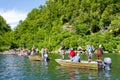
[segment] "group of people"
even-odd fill
[[[22,48],[18,51],[19,53],[17,54],[17,52],[15,47],[14,49],[14,54],[20,55],[18,56],[30,56],[39,55],[39,51],[38,48],[37,48],[33,45],[31,49],[26,49]],[[46,61],[48,61],[49,60],[48,55],[48,49],[43,47],[41,50],[41,57]]]
[[[29,49],[23,49],[25,48],[20,49],[20,55],[25,55],[23,56],[27,55],[25,56],[34,55],[38,53],[39,53],[39,52],[38,48],[35,48],[33,44],[33,46],[31,50]]]
[[[79,57],[80,53],[78,52],[76,53],[72,47],[69,53],[69,59],[70,57],[71,61],[76,62],[80,62],[80,55]],[[95,48],[91,45],[87,45],[86,51],[85,51],[88,55],[88,62],[91,62],[92,60],[92,56],[95,51]],[[99,45],[98,49],[96,49],[97,59],[100,60],[102,59],[103,52],[102,45]],[[64,59],[65,49],[65,47],[63,43],[62,44],[61,50],[62,58],[63,59]],[[79,47],[79,51],[80,50],[83,48]]]
[[[88,58],[89,63],[92,59],[92,54],[93,54],[95,50],[93,46],[91,45],[89,45],[87,46]],[[98,60],[102,60],[103,51],[102,46],[103,45],[99,45],[99,46],[96,50],[97,58]]]
[[[43,47],[42,46],[41,53],[41,57],[46,61],[48,61],[49,57],[48,59],[48,49]],[[33,45],[31,55],[33,55],[37,54],[37,51],[39,54],[39,51],[37,47],[36,49]]]
[[[20,55],[26,55],[26,56],[31,54],[31,51],[27,49],[21,49],[20,51]]]
[[[34,45],[33,45],[31,50],[25,49],[24,48],[20,50],[20,55],[33,56],[39,54],[39,51],[37,47],[36,49]],[[43,47],[41,50],[41,57],[46,60],[48,59],[48,49]]]

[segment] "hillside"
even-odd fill
[[[3,18],[4,17],[0,16],[0,51],[2,51],[4,49],[8,48],[9,45],[10,47],[10,43],[8,39],[8,33],[6,33],[11,31],[10,27]]]
[[[61,46],[61,42],[65,42],[64,43],[67,48],[71,48],[72,47],[76,48],[79,46],[83,47],[85,49],[87,44],[92,44],[97,48],[99,44],[102,44],[105,50],[110,51],[114,51],[118,52],[119,49],[120,51],[120,1],[118,0],[48,0],[44,6],[40,5],[39,8],[35,8],[28,14],[26,19],[24,21],[20,21],[19,25],[17,27],[14,31],[14,42],[11,42],[14,44],[19,47],[22,47],[31,48],[33,44],[34,45],[40,49],[44,46],[45,47],[46,47],[51,51],[57,50]]]

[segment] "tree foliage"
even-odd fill
[[[3,49],[8,49],[10,45],[11,38],[8,32],[12,31],[11,30],[10,27],[3,18],[4,17],[0,16],[0,51],[5,50]],[[8,38],[9,38],[9,39],[8,40]]]
[[[120,1],[118,0],[47,0],[45,5],[40,5],[40,7],[39,8],[35,8],[28,14],[26,19],[20,23],[17,27],[13,32],[14,37],[14,41],[12,43],[16,44],[18,47],[22,47],[22,45],[25,45],[25,47],[30,48],[34,45],[40,49],[42,46],[46,47],[51,51],[58,49],[60,46],[61,42],[64,42],[66,47],[70,48],[71,47],[77,48],[78,46],[82,46],[85,50],[86,44],[92,43],[96,48],[97,48],[99,44],[103,44],[105,50],[112,51],[117,50],[115,51],[119,50],[120,46],[119,47],[120,44],[119,40],[120,40],[119,36],[120,34]]]

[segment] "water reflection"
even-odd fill
[[[62,75],[64,71],[64,74],[68,75],[67,74],[69,75],[64,79],[68,78],[66,79],[73,80],[111,80],[112,75],[110,70],[106,70],[102,69],[97,71],[93,70],[82,69],[78,69],[68,68],[60,66],[57,66],[56,69],[59,70],[59,71]]]
[[[25,58],[21,57],[17,57],[15,60],[14,56],[10,55],[3,55],[1,56],[0,57],[0,67],[1,65],[0,70],[0,79],[16,79],[17,76],[18,78],[19,74],[20,76],[22,71],[22,73],[26,72],[26,68],[22,68],[26,66],[27,67],[26,63],[23,62],[26,61]]]
[[[107,80],[105,79],[110,80],[111,80],[111,76],[112,76],[111,70],[107,70],[101,69],[100,71],[99,69],[98,76],[99,78]]]
[[[72,70],[74,71],[69,71],[70,79],[71,80],[80,80],[80,74],[78,70]]]
[[[102,69],[97,71],[93,70],[83,69],[77,69],[65,67],[60,66],[56,63],[55,62],[55,61],[50,60],[50,62],[31,61],[30,61],[28,57],[19,56],[7,55],[0,55],[0,80],[118,80],[120,79],[119,74],[120,73],[119,68],[118,66],[114,66],[114,65],[112,66],[111,71],[104,70]],[[117,69],[119,70],[115,70],[115,68]]]

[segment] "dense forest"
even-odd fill
[[[9,33],[11,32],[11,28],[10,27],[3,18],[4,17],[0,16],[0,51],[5,50],[11,47],[10,46],[11,44],[9,43],[11,43],[8,37],[9,36],[10,37]]]
[[[3,36],[0,36],[0,47],[4,46],[2,45],[8,45],[10,49],[11,48],[18,47],[18,48],[22,48],[22,47],[31,49],[32,46],[38,47],[40,49],[43,47],[47,47],[50,51],[54,51],[59,49],[61,46],[62,41],[65,44],[66,48],[72,48],[70,47],[76,48],[80,46],[84,49],[86,49],[86,44],[92,44],[96,49],[101,43],[103,46],[104,50],[106,50],[110,52],[119,52],[120,50],[120,0],[47,0],[45,5],[41,5],[37,8],[35,8],[28,14],[26,19],[23,21],[21,20],[17,26],[13,31],[10,31],[9,26],[5,24],[5,22],[1,20],[0,23],[4,24],[0,24],[0,28],[3,28],[0,33]],[[4,27],[8,27],[7,29]]]

